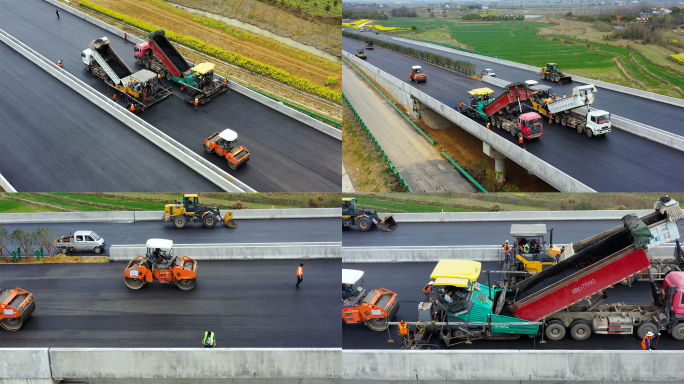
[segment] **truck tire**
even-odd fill
[[[167,72],[166,74],[166,78],[169,82],[170,81],[172,80],[172,76],[170,72]]]
[[[639,339],[643,339],[646,335],[648,331],[650,331],[654,333],[657,333],[659,329],[658,328],[655,323],[648,321],[644,322],[642,322],[639,326],[637,330],[637,335]]]
[[[94,247],[93,252],[96,254],[102,253],[100,252],[102,251],[100,247],[98,246],[99,247]]]
[[[145,68],[149,70],[150,68],[150,62],[148,61],[144,63]]]
[[[180,229],[185,228],[187,224],[187,219],[184,215],[180,215],[173,218],[174,222],[173,220],[175,228]]]
[[[570,328],[570,332],[571,336],[574,340],[581,341],[587,340],[592,334],[592,330],[590,324],[585,320],[581,319],[577,319],[571,324]]]
[[[555,116],[554,118],[554,122],[557,124],[560,124],[560,118],[559,116]]]
[[[517,137],[517,133],[516,130],[517,132],[516,128],[511,128],[510,132],[513,137]]]
[[[161,70],[159,73],[162,77],[166,77],[166,72],[165,70]]]
[[[583,124],[578,124],[576,128],[578,133],[582,134],[583,132]]]
[[[90,65],[85,64],[85,67],[86,71],[90,72],[91,70],[91,69]]]
[[[143,65],[143,63],[142,58],[137,58],[137,62],[139,65]]]
[[[213,228],[216,224],[216,219],[212,214],[208,214],[204,217],[203,222],[203,226],[206,228]]]
[[[584,125],[585,132],[588,138],[591,138],[593,135],[593,131],[587,127],[585,126]]]
[[[564,338],[566,334],[566,328],[563,322],[559,320],[553,320],[546,324],[545,335],[549,340],[558,341]]]
[[[672,328],[671,334],[674,339],[679,340],[684,340],[684,322],[680,323],[679,323]]]
[[[357,225],[360,230],[363,231],[367,231],[371,229],[371,220],[366,217],[362,217],[357,221]]]
[[[563,118],[561,118],[560,121],[562,126],[567,127],[568,125],[567,119]]]
[[[62,254],[67,255],[68,251],[68,248],[64,247],[63,246],[60,250]]]

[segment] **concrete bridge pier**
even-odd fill
[[[506,177],[506,168],[505,163],[506,157],[502,154],[494,149],[489,143],[483,141],[483,151],[486,155],[495,159],[495,163],[496,181],[500,182],[504,181]]]

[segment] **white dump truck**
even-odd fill
[[[60,238],[54,240],[53,245],[56,249],[65,255],[73,251],[91,251],[98,254],[104,251],[106,246],[105,240],[92,231],[80,230],[72,233],[68,236],[60,236]]]

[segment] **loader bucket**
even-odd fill
[[[563,76],[565,77],[560,77],[558,80],[558,84],[562,85],[565,84],[572,84],[573,82],[571,76]]]
[[[223,223],[225,227],[233,228],[237,228],[237,226],[235,222],[233,220],[233,213],[230,211],[226,213],[223,218]]]
[[[389,232],[393,230],[398,227],[398,224],[392,216],[393,215],[391,215],[382,220],[381,222],[378,226],[385,232]]]

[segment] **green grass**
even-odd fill
[[[106,196],[90,195],[70,193],[52,193],[51,195],[68,198],[91,203],[112,205],[120,207],[125,210],[133,210],[137,209],[153,211],[157,211],[164,210],[165,203],[161,202],[153,202],[112,197]]]
[[[438,212],[477,212],[481,210],[458,208],[460,207],[447,206],[424,204],[409,202],[386,200],[379,198],[357,197],[357,205],[384,212],[398,213],[405,212],[419,213]]]
[[[28,213],[49,211],[49,209],[41,207],[33,206],[23,202],[14,200],[4,199],[0,199],[0,213]]]

